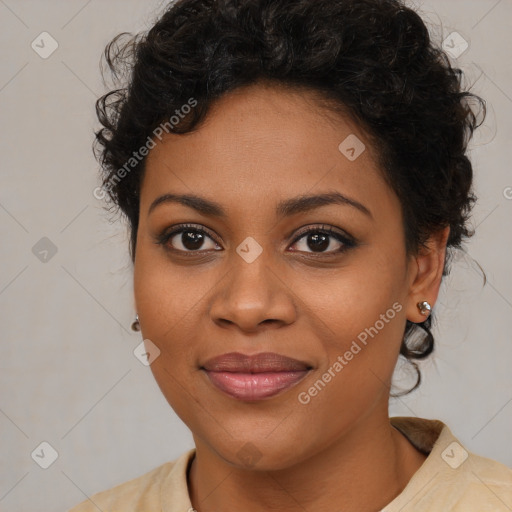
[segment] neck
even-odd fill
[[[371,417],[355,427],[321,451],[291,467],[272,471],[253,471],[235,467],[221,458],[201,440],[195,437],[196,453],[189,470],[188,479],[189,492],[193,508],[199,512],[243,510],[249,512],[276,510],[287,512],[309,510],[320,512],[336,510],[346,512],[369,510],[379,510],[388,504],[401,492],[427,457],[420,452],[397,430],[391,426],[386,412],[378,417]]]

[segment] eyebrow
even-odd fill
[[[284,200],[279,203],[276,208],[276,215],[279,217],[288,217],[300,213],[304,213],[323,206],[334,204],[350,206],[360,211],[371,218],[373,217],[369,209],[361,203],[338,192],[327,192],[322,194],[312,195],[304,195]],[[148,216],[158,205],[169,203],[177,203],[193,209],[206,216],[210,216],[222,218],[227,218],[227,213],[220,204],[193,194],[172,194],[168,193],[156,198],[149,207]]]

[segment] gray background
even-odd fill
[[[7,511],[64,511],[91,494],[140,475],[192,448],[192,436],[166,403],[149,371],[132,353],[141,336],[128,330],[133,317],[132,278],[125,225],[111,222],[92,192],[97,185],[98,166],[91,153],[92,132],[96,125],[93,101],[104,92],[98,65],[105,44],[119,32],[146,29],[166,3],[161,1],[109,0],[0,0],[0,39],[2,46],[0,81],[1,136],[0,251],[0,308],[2,335],[0,422],[1,438],[0,510]],[[510,270],[512,194],[511,158],[512,74],[510,63],[512,0],[432,0],[414,3],[428,22],[434,24],[433,34],[439,42],[455,30],[469,42],[470,47],[457,59],[474,91],[487,99],[488,119],[471,146],[479,198],[473,221],[478,233],[457,258],[451,276],[445,281],[436,310],[437,352],[423,365],[424,383],[419,391],[391,403],[391,414],[438,418],[446,422],[468,449],[512,466],[512,378],[510,369],[512,357],[512,274]],[[60,46],[47,60],[40,57],[30,46],[43,30],[49,32]],[[45,471],[30,456],[43,440],[51,444],[60,456]],[[58,251],[43,263],[39,242],[46,236]],[[484,287],[475,259],[484,269],[489,280]]]

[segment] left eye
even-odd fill
[[[305,249],[311,249],[311,252],[316,253],[338,253],[343,251],[354,245],[352,241],[347,237],[328,228],[324,229],[320,229],[316,228],[305,232],[297,238],[293,245],[297,244],[303,248],[297,249],[302,252],[310,252]],[[332,247],[334,245],[337,249]]]

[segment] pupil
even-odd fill
[[[324,234],[310,234],[308,237],[308,247],[313,250],[326,250],[329,245],[328,235]]]
[[[182,232],[182,242],[185,248],[189,250],[196,250],[201,248],[203,241],[204,236],[200,233],[192,231]],[[329,244],[328,235],[324,234],[310,234],[308,237],[308,247],[314,251],[322,251],[328,248]]]
[[[200,248],[202,244],[203,240],[203,234],[192,231],[182,232],[182,242],[185,248],[189,250],[196,250]]]

